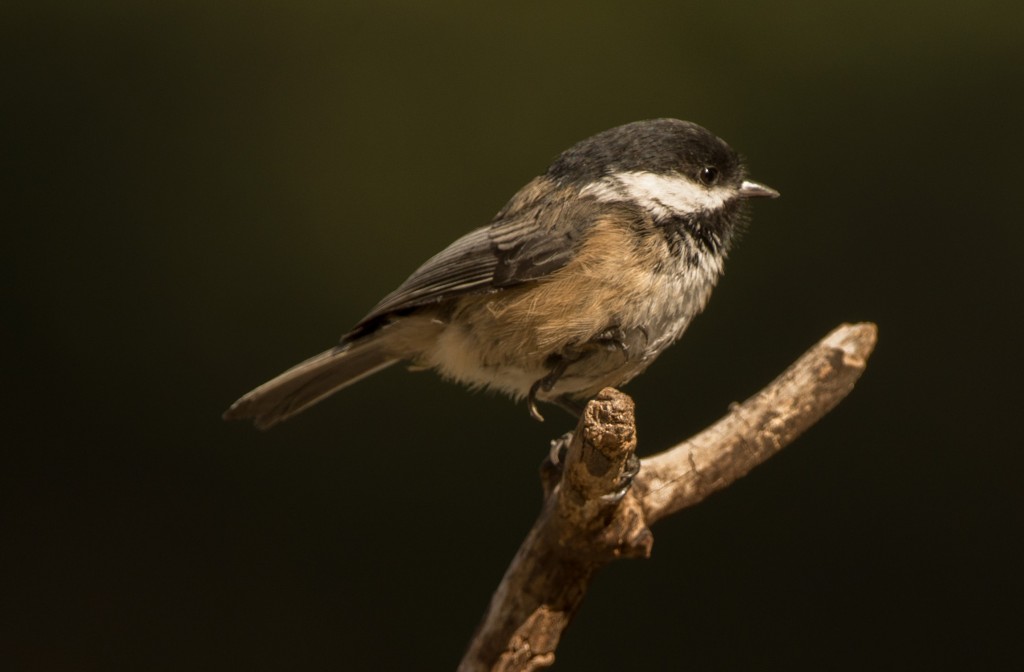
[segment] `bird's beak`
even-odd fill
[[[765,185],[751,181],[744,180],[739,190],[739,196],[742,198],[753,198],[757,197],[776,198],[780,196],[779,192]]]

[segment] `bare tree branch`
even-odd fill
[[[875,324],[842,325],[813,347],[759,393],[741,404],[734,404],[727,415],[695,437],[641,462],[638,474],[633,400],[609,387],[588,404],[567,448],[559,482],[546,472],[546,500],[540,516],[520,548],[494,594],[488,610],[458,668],[460,672],[520,672],[551,666],[560,636],[579,607],[595,571],[616,557],[649,557],[654,539],[648,526],[670,514],[701,501],[710,494],[724,488],[782,449],[837,405],[850,392],[863,371],[878,337]]]
[[[633,490],[641,500],[648,524],[702,500],[712,493],[727,486],[782,449],[834,408],[851,390],[862,372],[877,340],[877,327],[869,322],[855,325],[842,325],[809,350],[760,392],[741,404],[733,405],[728,415],[694,437],[668,450],[644,460],[642,471],[633,484]]]

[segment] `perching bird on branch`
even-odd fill
[[[777,191],[748,179],[739,155],[722,140],[696,124],[671,118],[629,123],[592,136],[563,152],[543,174],[525,185],[487,225],[470,232],[427,261],[340,340],[340,344],[289,369],[240,398],[224,414],[225,419],[252,419],[259,429],[269,428],[357,381],[402,360],[473,388],[491,388],[526,400],[532,416],[542,421],[536,402],[554,403],[575,412],[604,387],[622,385],[646,369],[663,350],[676,341],[708,302],[730,248],[746,221],[745,205],[750,198],[779,196]]]

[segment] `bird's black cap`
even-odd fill
[[[706,129],[694,123],[675,119],[667,118],[634,122],[619,126],[597,134],[578,143],[561,154],[548,169],[546,176],[561,183],[588,182],[616,172],[641,171],[661,174],[674,172],[692,174],[704,167],[713,166],[725,177],[734,181],[743,178],[740,156],[725,142]]]

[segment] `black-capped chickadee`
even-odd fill
[[[224,415],[225,419],[252,419],[257,427],[266,429],[369,375],[401,361],[475,388],[490,388],[527,400],[531,415],[542,421],[536,402],[551,402],[578,413],[583,403],[605,387],[622,385],[647,368],[664,349],[677,340],[706,303],[722,271],[725,257],[745,220],[744,205],[751,197],[778,197],[777,191],[747,179],[739,155],[722,140],[696,124],[671,118],[628,123],[585,139],[561,154],[544,174],[527,183],[488,224],[465,235],[425,263],[342,338],[340,344],[289,369],[236,401]]]

